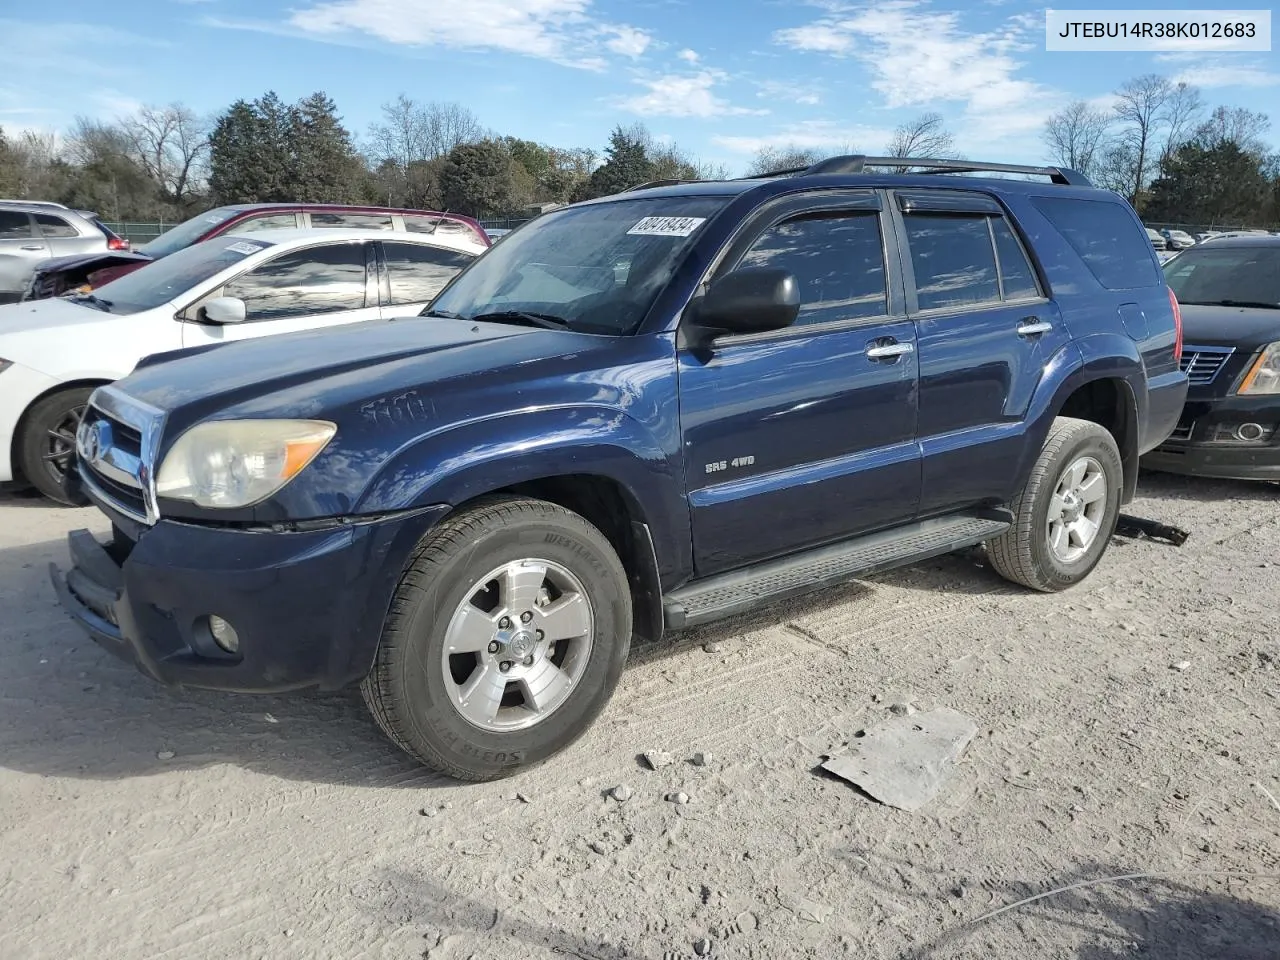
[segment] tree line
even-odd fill
[[[380,117],[359,140],[344,124],[331,97],[318,91],[291,104],[271,91],[253,100],[238,100],[217,116],[204,119],[182,104],[144,107],[113,122],[80,117],[64,135],[0,132],[0,196],[52,200],[95,211],[108,220],[178,220],[207,207],[231,203],[282,201],[360,203],[446,210],[481,217],[518,216],[537,205],[566,203],[606,195],[650,180],[723,178],[734,174],[654,135],[643,124],[617,125],[602,148],[556,146],[494,132],[463,104],[417,101],[403,94],[382,105]],[[1107,108],[1078,101],[1050,118],[1043,134],[1049,160],[1077,169],[1126,197],[1149,219],[1270,223],[1280,220],[1280,162],[1264,145],[1269,118],[1240,108],[1219,107],[1208,113],[1198,89],[1151,74],[1123,84]],[[881,152],[897,157],[961,158],[954,137],[939,114],[929,112],[897,128]],[[823,150],[784,145],[759,149],[746,168],[749,175],[803,167],[832,154],[864,152],[851,142]]]
[[[1123,194],[1145,219],[1155,222],[1184,222],[1207,226],[1221,224],[1266,227],[1280,223],[1280,156],[1270,150],[1264,138],[1272,126],[1268,115],[1237,107],[1218,106],[1209,111],[1198,88],[1153,73],[1124,82],[1105,107],[1078,100],[1048,119],[1043,139],[1052,161],[1086,174],[1094,183]]]

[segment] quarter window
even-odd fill
[[[360,309],[364,307],[366,273],[364,244],[344,243],[285,254],[256,268],[227,284],[222,295],[242,299],[246,305],[246,318],[250,321],[268,320]]]
[[[79,232],[67,221],[59,217],[47,214],[35,213],[34,217],[43,236],[47,238],[74,238],[79,236]]]
[[[919,309],[924,310],[961,306],[1000,300],[995,254],[986,216],[906,215],[905,222]]]
[[[1129,289],[1154,285],[1161,280],[1153,252],[1142,227],[1129,207],[1117,202],[1055,197],[1038,197],[1033,200],[1035,205],[1080,257],[1102,286],[1109,289]]]
[[[389,277],[391,305],[421,304],[431,301],[456,274],[475,258],[472,254],[420,244],[386,242],[383,246]]]
[[[882,316],[887,312],[885,268],[878,213],[823,213],[794,218],[768,229],[752,244],[739,263],[740,268],[782,267],[790,271],[798,280],[802,306],[795,325],[812,325],[852,319]]]
[[[1040,293],[1033,270],[1020,244],[1005,218],[994,217],[989,220],[995,241],[1000,267],[1003,298],[1007,300],[1014,300],[1038,297]]]

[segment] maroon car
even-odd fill
[[[479,223],[465,216],[430,211],[377,207],[298,203],[261,203],[221,206],[187,220],[132,251],[123,250],[59,257],[41,261],[22,300],[50,298],[75,290],[87,292],[155,260],[199,242],[227,233],[242,233],[284,228],[359,228],[422,233],[469,233],[487,247],[491,241]]]

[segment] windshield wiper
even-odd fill
[[[520,311],[499,311],[476,315],[467,319],[475,321],[501,322],[520,322],[545,329],[564,330],[570,329],[569,322],[557,316],[546,314],[539,314]]]
[[[91,293],[89,294],[82,294],[68,298],[75,303],[87,303],[105,312],[110,312],[114,302],[99,297]]]
[[[456,313],[448,311],[434,310],[429,308],[424,310],[417,316],[461,320],[469,319]]]

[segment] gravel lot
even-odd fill
[[[547,765],[499,785],[461,786],[422,772],[380,737],[356,695],[258,698],[163,690],[98,649],[58,610],[45,568],[65,561],[64,531],[105,526],[95,510],[59,511],[35,500],[0,498],[0,958],[40,958],[541,958],[838,957],[1274,960],[1280,953],[1280,615],[1280,489],[1151,476],[1130,511],[1190,529],[1185,547],[1120,539],[1087,585],[1059,596],[1030,595],[999,580],[973,553],[894,572],[639,651],[609,709],[586,739]],[[944,794],[918,815],[886,808],[816,771],[820,759],[908,698],[968,713],[981,729]],[[646,771],[636,755],[657,747],[684,759],[705,750],[711,762]],[[991,910],[1080,881],[1141,872],[1160,876],[1077,887],[984,919]],[[635,792],[621,805],[604,794],[622,782]],[[672,790],[692,797],[682,808],[663,800]]]

